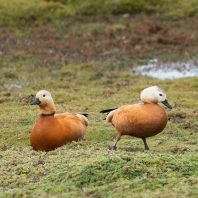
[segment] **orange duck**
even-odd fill
[[[162,107],[156,104],[160,102],[169,108],[172,109],[166,98],[166,94],[162,89],[157,86],[153,86],[148,88],[147,88],[142,91],[140,96],[142,103],[131,105],[126,105],[119,108],[103,110],[99,113],[109,113],[106,118],[106,122],[111,122],[118,132],[115,144],[109,149],[115,150],[117,142],[119,141],[122,135],[127,135],[137,137],[142,139],[146,150],[150,150],[147,144],[146,139],[148,137],[154,136],[163,131],[168,121],[168,117],[166,113]]]
[[[53,150],[69,142],[74,141],[82,140],[84,137],[86,129],[88,125],[88,119],[86,118],[87,114],[79,115],[81,114],[73,114],[69,113],[55,114],[56,110],[52,97],[49,91],[41,90],[36,94],[36,98],[30,105],[39,105],[40,111],[40,115],[37,120],[31,132],[30,137],[30,141],[32,146],[34,150],[39,151],[48,151]]]

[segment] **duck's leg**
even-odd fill
[[[121,138],[121,135],[119,133],[116,138],[116,140],[113,146],[108,149],[111,150],[116,150],[117,147],[116,146],[118,142]]]
[[[144,142],[145,150],[149,150],[149,148],[146,141],[146,138],[142,138],[143,142]]]

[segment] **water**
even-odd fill
[[[149,61],[148,64],[134,67],[132,70],[133,73],[137,75],[150,76],[150,77],[157,78],[163,80],[168,79],[172,79],[181,78],[198,76],[198,60],[190,60],[185,62],[167,63],[159,62],[157,59],[153,59]]]
[[[20,89],[23,87],[21,84],[5,84],[4,86],[8,89],[10,90],[15,88]]]

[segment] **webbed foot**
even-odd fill
[[[109,150],[116,150],[118,148],[116,146],[113,146],[109,147]]]

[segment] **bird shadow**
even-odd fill
[[[119,150],[129,152],[144,152],[145,150],[143,148],[135,147],[136,148],[130,147],[120,147]]]
[[[117,147],[115,151],[119,151],[132,152],[144,152],[145,151],[144,148],[136,147],[135,148],[131,147]],[[108,150],[112,150],[113,151],[111,148],[111,145],[110,147],[109,145]]]

